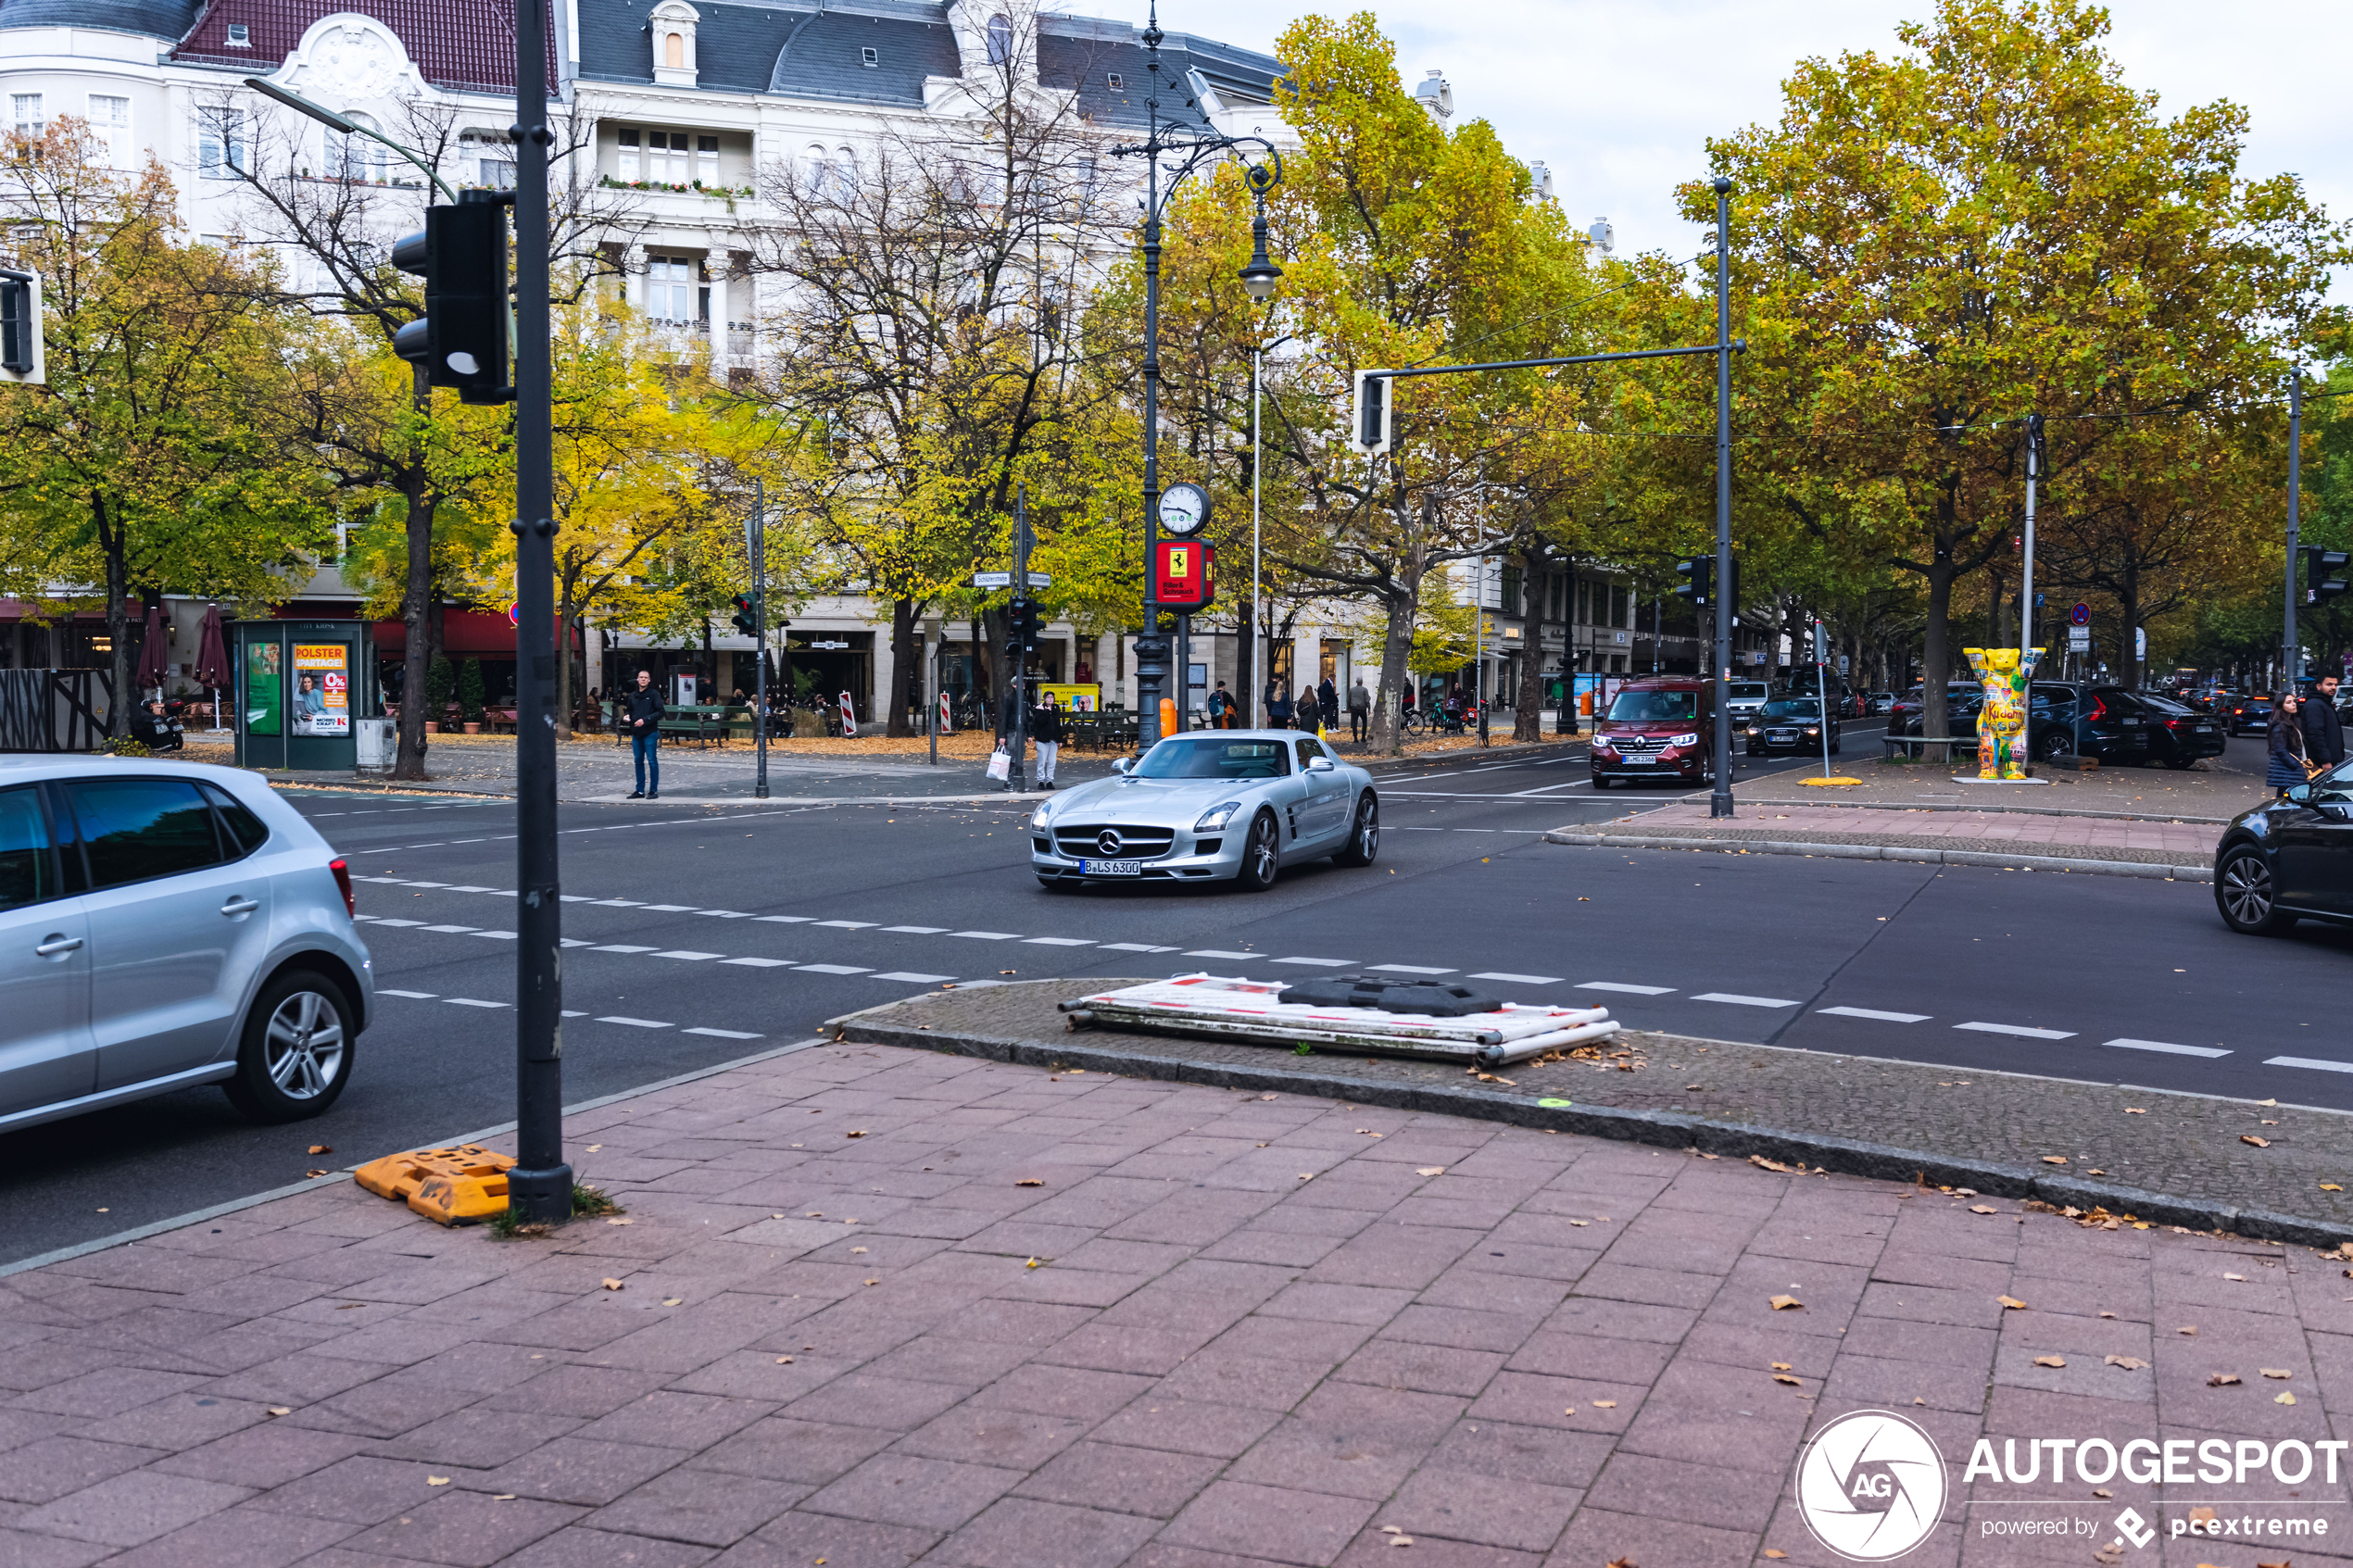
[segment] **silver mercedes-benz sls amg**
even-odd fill
[[[1315,737],[1287,730],[1194,732],[1162,739],[1138,761],[1116,763],[1117,775],[1079,785],[1038,806],[1030,820],[1033,871],[1049,891],[1137,881],[1171,883],[1234,879],[1253,891],[1270,887],[1283,864],[1327,856],[1344,866],[1370,866],[1377,855],[1379,836],[1378,806],[1372,778],[1363,770],[1338,759]]]

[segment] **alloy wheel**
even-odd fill
[[[2259,855],[2244,852],[2228,861],[2222,871],[2218,890],[2225,910],[2234,924],[2252,931],[2269,923],[2274,909],[2273,881],[2268,867]]]
[[[316,991],[302,990],[286,997],[271,1016],[265,1033],[265,1068],[274,1085],[292,1100],[308,1100],[327,1092],[342,1070],[346,1047],[344,1028],[338,1010]]]

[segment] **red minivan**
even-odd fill
[[[1700,676],[1655,676],[1629,682],[1617,691],[1605,715],[1596,720],[1591,755],[1592,776],[1596,790],[1611,788],[1617,780],[1662,779],[1680,784],[1694,784],[1712,778],[1713,683]]]

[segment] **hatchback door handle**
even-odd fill
[[[250,913],[258,909],[259,905],[258,900],[238,897],[233,897],[221,906],[221,912],[226,916],[238,916]]]
[[[82,947],[84,939],[78,936],[67,936],[61,934],[53,934],[35,947],[37,956],[47,957],[60,956],[77,950]]]

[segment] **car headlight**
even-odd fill
[[[1041,802],[1035,809],[1029,822],[1030,829],[1042,831],[1048,823],[1050,802]]]
[[[1679,747],[1694,746],[1700,743],[1701,736],[1695,733],[1674,736],[1667,744]]]
[[[1757,737],[1761,733],[1760,729],[1755,726],[1751,726],[1744,732],[1749,737]]]
[[[1233,815],[1241,809],[1240,801],[1228,801],[1214,807],[1198,820],[1194,825],[1194,832],[1201,833],[1223,829],[1228,824]]]
[[[1818,736],[1819,733],[1819,726],[1810,726],[1806,729],[1805,733],[1808,737]]]

